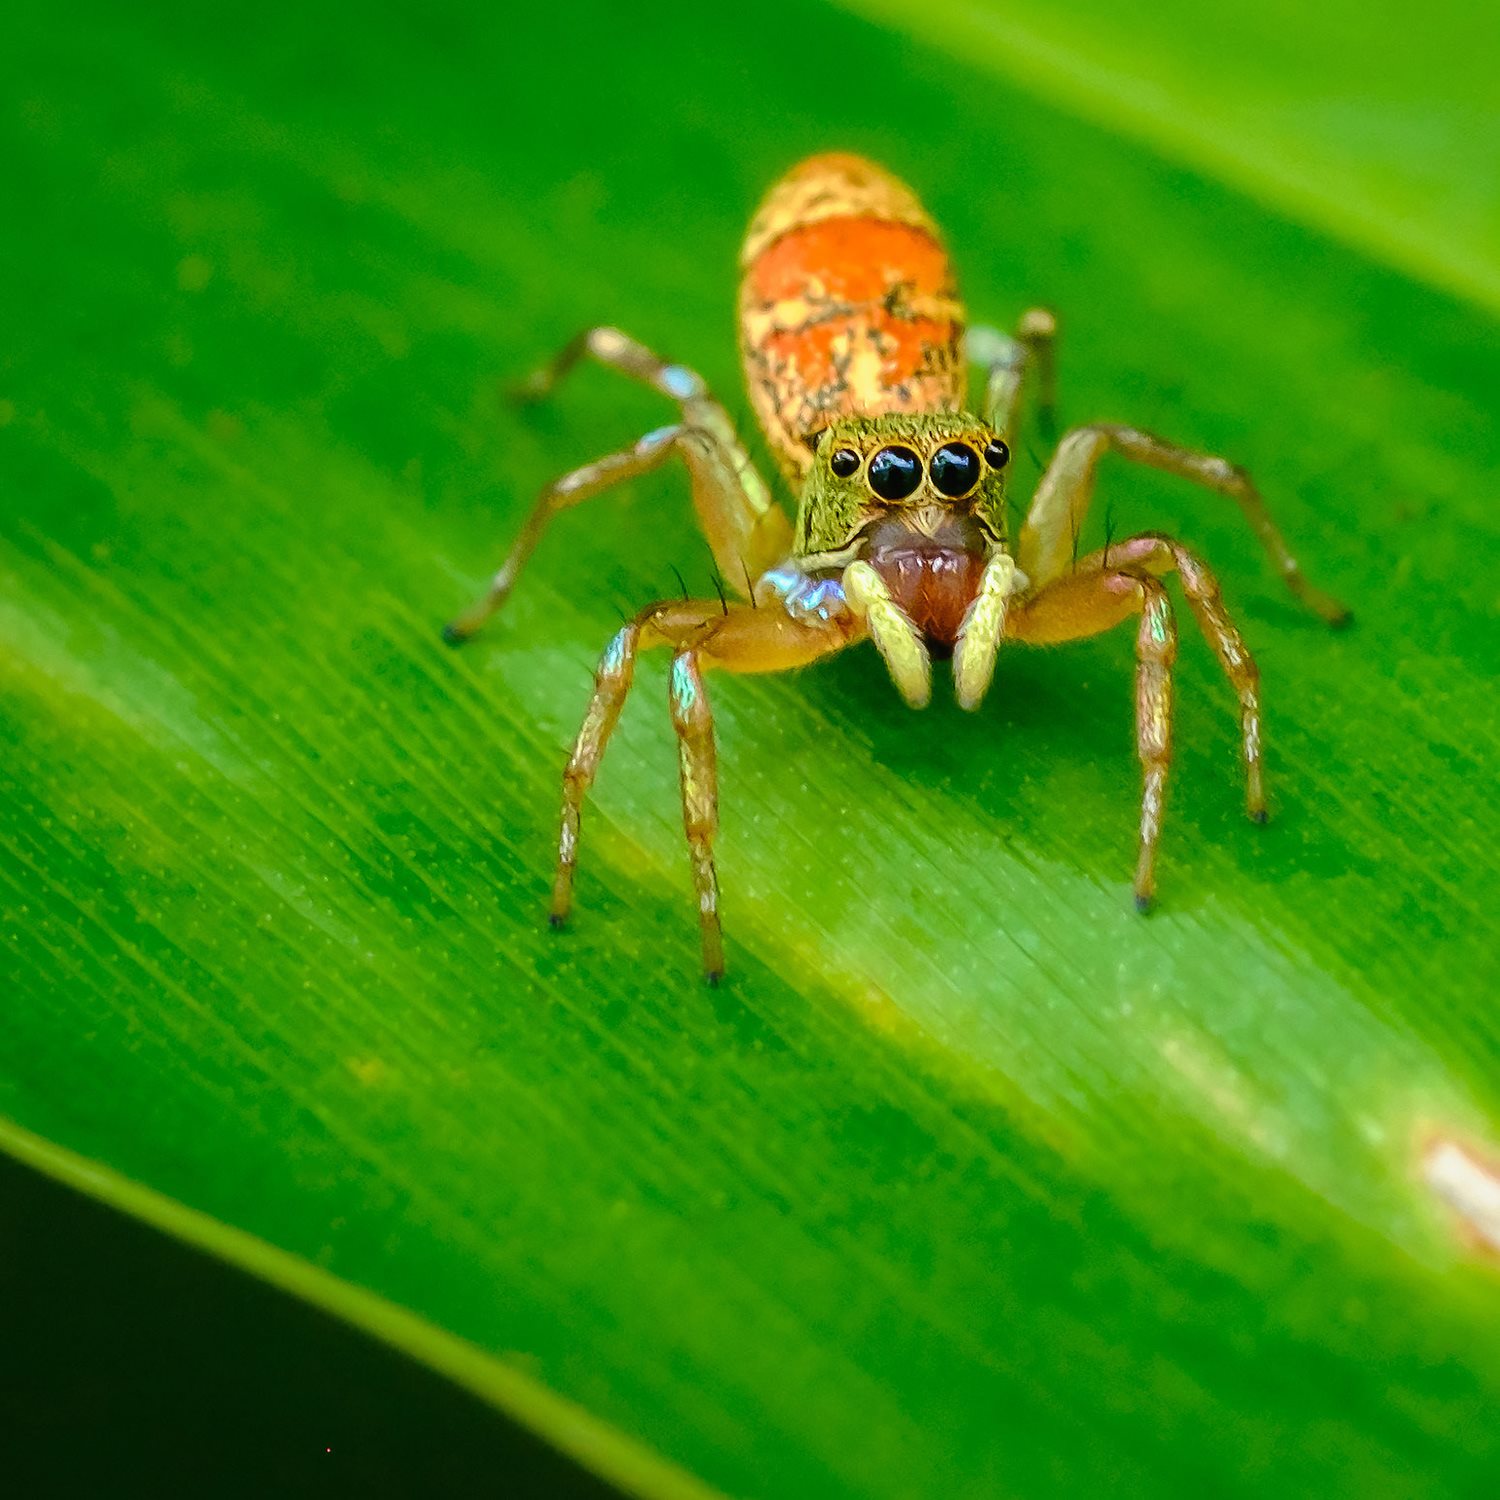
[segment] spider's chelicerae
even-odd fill
[[[595,690],[567,768],[552,921],[560,925],[570,909],[581,809],[632,681],[637,654],[646,646],[670,648],[669,699],[678,740],[684,820],[698,902],[705,975],[716,982],[724,966],[713,842],[717,824],[717,778],[712,716],[703,681],[707,668],[759,673],[800,667],[869,637],[908,704],[921,708],[931,696],[931,657],[951,657],[956,700],[972,710],[987,692],[1001,642],[1051,644],[1084,638],[1136,618],[1136,738],[1144,779],[1134,899],[1149,907],[1171,755],[1171,701],[1177,625],[1161,576],[1173,571],[1238,697],[1249,816],[1265,821],[1258,672],[1207,566],[1185,545],[1161,533],[1141,533],[1081,557],[1075,546],[1101,457],[1110,452],[1193,481],[1237,503],[1291,592],[1332,626],[1348,621],[1346,608],[1308,583],[1243,469],[1124,425],[1090,424],[1066,433],[1043,474],[1013,549],[1006,535],[1005,477],[1025,386],[1035,380],[1042,410],[1051,411],[1055,318],[1041,308],[1025,313],[1013,338],[981,327],[968,334],[967,356],[987,371],[982,417],[966,410],[966,315],[937,229],[912,191],[879,166],[842,153],[804,160],[773,187],[750,226],[743,249],[739,332],[750,398],[778,464],[800,503],[791,525],[701,378],[610,327],[593,328],[572,342],[523,389],[528,398],[543,398],[584,354],[644,382],[679,404],[679,420],[546,486],[485,598],[445,630],[451,643],[469,638],[504,601],[553,515],[679,457],[690,473],[695,509],[723,580],[744,602],[668,600],[644,609],[612,638],[597,669]]]

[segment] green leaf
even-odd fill
[[[998,81],[946,30],[894,32],[785,0],[726,14],[436,8],[154,9],[85,5],[65,29],[38,7],[8,20],[0,143],[16,206],[0,255],[8,312],[0,355],[0,896],[8,1021],[0,1051],[0,1144],[29,1162],[339,1312],[469,1385],[640,1495],[1476,1494],[1500,1458],[1500,1298],[1478,1253],[1497,1126],[1493,814],[1496,390],[1492,217],[1462,247],[1415,199],[1380,135],[1351,124],[1334,143],[1363,186],[1319,227],[1299,226],[1197,171]],[[1212,558],[1263,669],[1275,822],[1243,820],[1229,690],[1186,626],[1160,912],[1143,921],[1128,901],[1136,805],[1128,635],[1005,658],[986,711],[908,713],[868,650],[788,678],[717,680],[729,983],[701,986],[660,664],[646,666],[586,816],[575,929],[545,930],[559,770],[616,611],[709,579],[680,474],[666,473],[557,523],[502,622],[461,654],[441,647],[437,624],[476,591],[542,481],[665,420],[661,405],[595,371],[524,419],[499,405],[499,387],[588,321],[616,322],[737,392],[732,315],[737,240],[758,193],[796,156],[837,144],[886,160],[921,189],[949,233],[977,317],[1005,322],[1037,300],[1062,310],[1064,418],[1127,418],[1251,465],[1314,578],[1355,605],[1358,629],[1332,637],[1285,599],[1236,514],[1191,488],[1118,467],[1104,481],[1118,529],[1171,528]],[[1357,49],[1325,49],[1328,99],[1412,75],[1392,21]],[[1399,209],[1414,234],[1397,268],[1393,240],[1351,230],[1355,200]],[[1473,173],[1489,146],[1428,166],[1458,205],[1488,200]],[[1227,96],[1249,97],[1251,53],[1219,57]]]
[[[1215,5],[1210,12],[1180,4],[1123,6],[1102,0],[1007,0],[1003,7],[981,0],[843,0],[850,8],[880,17],[1110,128],[1125,132],[1270,204],[1495,313],[1500,305],[1500,109],[1493,62],[1500,35],[1489,10],[1454,0],[1424,4],[1419,26],[1404,12],[1348,0],[1330,0],[1313,8],[1287,0]]]

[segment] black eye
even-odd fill
[[[842,448],[834,452],[830,459],[830,466],[834,474],[842,479],[856,473],[860,465],[860,455],[854,449]]]
[[[922,466],[918,455],[910,449],[902,446],[892,446],[880,450],[870,461],[868,472],[868,483],[875,494],[883,499],[893,501],[904,499],[914,493],[922,482]]]
[[[951,498],[959,498],[969,493],[978,483],[981,472],[979,455],[967,443],[953,442],[945,445],[935,452],[929,462],[929,469],[933,485],[941,495]]]
[[[987,445],[984,455],[986,461],[992,469],[1002,469],[1009,461],[1011,455],[1008,446],[1001,439],[994,439]]]

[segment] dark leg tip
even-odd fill
[[[1348,629],[1354,624],[1355,616],[1351,609],[1345,608],[1338,614],[1331,617],[1328,622],[1330,629],[1337,631],[1342,631]]]
[[[554,912],[549,913],[548,920],[549,927],[554,931],[559,931],[566,927],[568,919],[566,915]]]
[[[451,622],[443,626],[441,634],[443,641],[451,647],[456,647],[466,642],[469,638],[469,634],[455,623]]]
[[[720,985],[724,976],[724,969],[705,970],[704,979],[709,988],[717,989]]]
[[[1135,907],[1138,913],[1147,914],[1152,911],[1155,904],[1155,899],[1153,895],[1137,893],[1134,898]]]
[[[1256,824],[1263,826],[1269,822],[1269,813],[1267,809],[1263,807],[1257,809],[1253,809],[1248,812],[1249,820]]]

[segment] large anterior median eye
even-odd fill
[[[906,498],[915,492],[922,482],[922,465],[918,456],[912,449],[902,446],[894,446],[880,449],[870,461],[868,469],[868,482],[874,493],[882,499],[894,501]]]
[[[980,480],[981,463],[978,453],[966,443],[954,441],[942,446],[930,458],[929,467],[932,483],[939,493],[949,498],[960,498],[971,492]]]

